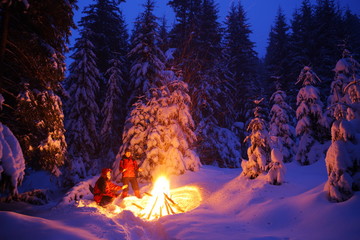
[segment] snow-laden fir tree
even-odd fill
[[[290,43],[288,51],[289,51],[291,57],[287,60],[291,61],[289,66],[290,72],[289,72],[291,79],[297,78],[298,74],[298,70],[304,66],[308,66],[314,58],[314,46],[317,38],[314,37],[314,6],[310,2],[310,0],[303,0],[299,9],[296,9],[293,15],[291,22],[291,26]],[[296,99],[296,89],[290,87],[289,91],[295,91],[286,93]]]
[[[231,74],[229,73],[232,79],[232,83],[235,89],[235,95],[236,103],[235,107],[237,114],[236,121],[247,122],[251,116],[247,114],[251,109],[251,105],[250,98],[256,94],[255,89],[251,87],[251,82],[256,80],[256,68],[257,60],[256,53],[254,50],[254,44],[250,39],[251,30],[243,7],[239,1],[237,5],[233,2],[227,15],[225,24],[226,24],[224,35],[224,51],[226,58],[228,67]]]
[[[20,145],[18,141],[12,132],[7,126],[0,122],[0,193],[8,193],[12,196],[16,196],[18,193],[18,186],[20,186],[24,178],[25,174],[25,161]],[[2,110],[2,106],[4,102],[4,97],[0,94],[0,111]]]
[[[328,173],[328,180],[324,189],[327,193],[328,197],[330,201],[340,202],[345,201],[352,197],[355,191],[360,190],[360,100],[360,64],[349,56],[344,56],[337,63],[335,69],[335,77],[332,86],[333,97],[329,99],[334,101],[332,105],[333,113],[335,120],[332,125],[331,130],[332,142],[327,152],[325,160]]]
[[[9,127],[19,141],[25,158],[27,167],[38,170],[44,169],[58,175],[58,169],[64,162],[66,147],[64,134],[62,104],[59,96],[63,90],[60,84],[65,78],[65,55],[67,48],[68,39],[71,34],[70,28],[75,27],[73,20],[73,8],[76,8],[75,0],[43,1],[27,1],[1,1],[0,6],[1,37],[0,56],[0,90],[7,102],[0,117],[2,123]]]
[[[94,52],[97,58],[96,60],[96,64],[99,70],[101,77],[105,80],[106,71],[111,67],[110,61],[118,57],[118,56],[125,57],[129,50],[128,41],[129,36],[128,35],[123,14],[118,6],[126,0],[94,0],[89,6],[84,9],[80,24],[84,28],[91,30],[91,34],[89,36],[89,40],[94,44]],[[106,93],[106,81],[101,81],[101,82],[102,95]],[[122,71],[126,69],[126,62],[124,62]]]
[[[121,134],[124,120],[125,116],[124,105],[122,99],[123,94],[124,96],[124,91],[122,87],[124,83],[123,74],[121,70],[122,63],[120,59],[111,60],[112,67],[105,73],[108,78],[106,97],[101,111],[103,119],[101,126],[100,134],[100,138],[101,150],[103,159],[101,165],[105,167],[110,167],[114,160],[117,152],[121,143]]]
[[[157,21],[157,17],[155,17],[153,13],[154,7],[154,0],[147,0],[146,4],[144,5],[145,9],[138,18],[136,30],[131,44],[132,48],[128,54],[131,61],[130,77],[134,90],[134,94],[131,98],[131,100],[150,92],[148,90],[154,87],[158,87],[162,85],[162,72],[165,68],[164,64],[165,56],[157,44],[161,41],[158,30],[159,27]]]
[[[71,179],[74,183],[78,182],[81,178],[84,178],[90,174],[100,172],[94,159],[98,150],[98,133],[96,128],[96,124],[99,112],[99,108],[96,101],[96,93],[98,90],[98,80],[100,76],[96,66],[95,57],[93,50],[94,47],[88,38],[89,33],[87,29],[83,29],[81,33],[81,37],[76,40],[74,49],[75,51],[71,57],[74,60],[71,64],[69,70],[70,74],[67,80],[67,85],[70,98],[66,103],[67,106],[66,125],[67,132],[66,137],[68,145],[69,161],[70,170],[68,172]]]
[[[297,97],[297,105],[296,116],[297,120],[296,131],[296,135],[300,137],[300,139],[295,159],[302,165],[308,165],[317,161],[323,157],[322,149],[320,145],[324,140],[324,133],[327,129],[327,124],[323,117],[322,109],[323,105],[320,99],[319,92],[317,88],[312,85],[321,81],[316,74],[310,67],[306,66],[302,69],[297,81],[296,84],[301,83],[302,87],[299,91]]]
[[[266,171],[266,166],[270,163],[271,159],[271,152],[269,134],[267,124],[264,118],[265,116],[264,112],[260,104],[264,99],[259,100],[254,100],[256,106],[254,110],[254,118],[250,122],[248,126],[247,131],[251,133],[245,138],[245,141],[250,141],[250,145],[247,151],[248,156],[248,160],[242,160],[241,165],[243,170],[242,175],[251,179],[255,178],[262,173]]]
[[[113,167],[115,176],[120,177],[119,168],[119,162],[126,149],[130,149],[134,153],[134,157],[142,163],[141,167],[144,171],[139,173],[140,177],[146,180],[150,180],[156,177],[160,174],[168,175],[175,174],[183,174],[186,170],[197,171],[201,165],[198,157],[193,148],[193,144],[196,140],[196,136],[193,131],[194,127],[194,122],[190,113],[190,106],[191,102],[188,93],[188,87],[186,83],[177,79],[171,71],[167,71],[164,77],[169,80],[165,85],[158,88],[152,88],[149,93],[150,99],[145,98],[135,103],[129,117],[126,122],[125,130],[123,136],[123,144],[120,149]]]
[[[226,102],[221,102],[221,96],[227,92],[225,82],[221,87],[221,81],[216,76],[215,72],[212,76],[206,76],[206,80],[201,81],[194,93],[194,97],[193,101],[198,108],[195,115],[198,121],[199,121],[196,128],[197,142],[197,151],[201,160],[202,164],[219,166],[220,167],[227,167],[229,168],[240,167],[241,151],[241,146],[239,138],[223,123],[219,122],[221,114],[232,114],[228,111],[224,112],[222,106],[226,105]],[[223,96],[223,100],[232,95],[228,92],[228,96]],[[227,103],[232,103],[229,100]]]
[[[32,91],[28,88],[28,84],[25,84],[24,88],[24,92],[21,92],[18,97],[18,104],[16,112],[18,114],[26,114],[27,117],[33,119],[34,123],[27,126],[29,131],[42,133],[35,137],[31,133],[21,136],[23,142],[25,142],[28,147],[23,151],[25,157],[32,160],[31,165],[37,169],[43,169],[48,171],[58,177],[61,173],[59,167],[64,166],[67,145],[65,140],[64,117],[62,106],[62,102],[59,96],[55,94],[52,90],[36,91]],[[27,119],[17,119],[22,125],[27,125]]]
[[[270,101],[272,101],[274,105],[272,107],[270,111],[270,123],[269,130],[270,134],[274,147],[276,147],[283,153],[283,162],[291,162],[295,155],[295,140],[296,142],[295,130],[293,126],[292,116],[294,112],[291,107],[287,104],[286,99],[286,94],[284,91],[278,90],[271,96]]]
[[[351,95],[347,94],[344,88],[349,85],[350,82],[354,81],[359,74],[360,70],[360,64],[354,59],[349,51],[346,48],[343,52],[342,57],[336,64],[335,69],[334,67],[335,75],[334,79],[331,85],[331,94],[328,99],[328,105],[330,106],[337,103],[345,103],[350,104],[354,102],[350,98]]]
[[[268,89],[270,90],[269,95],[274,91],[276,87],[280,86],[285,92],[289,91],[291,79],[289,79],[289,50],[288,52],[289,44],[289,27],[286,21],[286,17],[282,9],[280,7],[276,16],[275,23],[271,30],[269,34],[269,41],[266,52],[265,61],[265,65],[268,72],[268,79],[272,84],[272,88]]]

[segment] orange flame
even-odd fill
[[[80,200],[77,207],[95,207],[103,214],[110,218],[112,218],[116,216],[124,210],[129,210],[136,216],[143,218],[145,220],[150,221],[164,216],[186,212],[194,209],[199,206],[202,200],[201,195],[197,187],[193,186],[186,186],[171,190],[170,187],[170,182],[166,177],[162,176],[157,179],[151,192],[151,194],[146,194],[140,199],[134,196],[128,197],[119,202],[120,199],[115,200],[113,204],[104,208],[99,206],[93,201]],[[120,206],[116,206],[118,202]]]

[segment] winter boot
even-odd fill
[[[142,198],[142,197],[139,190],[135,190],[134,193],[135,191],[135,196],[140,199]]]

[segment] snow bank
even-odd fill
[[[4,174],[10,177],[10,190],[12,195],[17,195],[18,191],[17,187],[21,184],[24,177],[25,162],[21,148],[19,142],[8,127],[4,125],[0,122],[0,181]]]

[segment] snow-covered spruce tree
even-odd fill
[[[193,133],[194,123],[190,114],[190,98],[188,94],[188,85],[182,81],[177,80],[172,71],[167,71],[164,77],[169,79],[165,86],[157,88],[151,88],[150,99],[143,98],[136,103],[127,120],[123,137],[123,144],[120,149],[113,167],[115,176],[120,177],[118,169],[119,162],[125,150],[129,148],[133,152],[135,156],[142,164],[143,172],[139,172],[140,177],[145,180],[150,180],[156,177],[160,174],[168,175],[173,174],[183,174],[186,170],[197,171],[200,166],[200,161],[196,153],[193,149],[193,144],[197,136]]]
[[[352,197],[355,191],[360,191],[360,101],[360,72],[359,63],[355,60],[351,58],[343,58],[336,63],[335,72],[335,77],[332,86],[338,86],[334,89],[332,89],[334,102],[332,106],[335,120],[331,127],[332,143],[328,150],[325,158],[328,174],[328,180],[324,189],[327,193],[328,197],[330,201],[340,202],[345,201]],[[334,90],[340,90],[339,92]]]
[[[251,30],[243,7],[239,1],[236,6],[233,2],[232,4],[225,21],[226,26],[224,36],[224,50],[227,61],[228,67],[231,72],[232,79],[232,83],[235,89],[236,106],[235,107],[237,114],[236,120],[244,123],[248,121],[247,117],[249,117],[247,113],[251,110],[251,105],[250,98],[256,94],[250,83],[256,79],[256,68],[257,60],[256,53],[254,50],[254,44],[250,39]]]
[[[198,122],[196,130],[197,140],[197,151],[201,160],[202,164],[219,166],[220,167],[227,167],[229,168],[240,167],[241,153],[241,147],[239,138],[230,129],[229,131],[230,126],[224,126],[224,123],[219,122],[223,107],[220,106],[226,106],[226,104],[232,102],[230,101],[221,103],[221,96],[227,92],[225,83],[221,87],[221,81],[216,75],[217,73],[204,76],[206,79],[201,81],[194,93],[194,97],[193,101],[198,108],[195,115]],[[232,95],[228,91],[228,96],[224,96],[224,99]],[[231,114],[227,110],[226,113]]]
[[[268,89],[270,90],[269,95],[276,89],[274,88],[280,86],[285,92],[289,91],[291,79],[288,78],[289,68],[289,50],[288,52],[289,44],[289,27],[286,21],[286,17],[282,9],[279,7],[274,26],[271,29],[269,36],[269,43],[267,47],[265,59],[265,65],[268,72],[268,80],[272,84],[272,88]],[[274,83],[273,81],[277,81]]]
[[[131,61],[131,65],[130,76],[134,91],[132,98],[132,100],[149,92],[150,88],[162,86],[162,72],[165,68],[164,64],[165,56],[157,44],[157,43],[161,42],[158,31],[157,17],[153,16],[154,4],[154,0],[148,0],[144,6],[145,10],[138,18],[137,26],[134,32],[133,40],[131,44],[132,48],[128,54]]]
[[[98,149],[98,135],[96,127],[96,123],[99,112],[99,108],[96,102],[96,93],[98,90],[98,79],[100,78],[98,70],[96,66],[95,57],[93,50],[94,47],[87,37],[89,32],[86,28],[81,31],[81,37],[77,39],[74,49],[75,53],[70,57],[74,60],[71,64],[69,70],[70,74],[67,80],[67,85],[70,98],[66,103],[67,107],[66,114],[66,120],[65,124],[67,130],[66,139],[68,144],[69,176],[74,183],[78,182],[82,178],[84,178],[90,174],[100,172],[94,159]]]
[[[345,93],[345,87],[351,82],[355,80],[360,73],[360,64],[354,59],[349,51],[346,48],[343,52],[342,57],[336,64],[335,69],[334,67],[335,75],[334,79],[331,85],[331,94],[328,99],[328,105],[330,106],[337,103],[345,103],[350,104],[354,102],[350,99],[350,95]]]
[[[271,96],[270,101],[272,101],[274,105],[272,107],[270,113],[270,125],[269,130],[272,141],[274,145],[273,147],[277,147],[282,153],[284,162],[292,162],[295,155],[295,143],[296,139],[295,132],[291,119],[294,112],[291,107],[287,104],[286,99],[286,94],[284,91],[278,90]]]
[[[99,84],[102,100],[106,92],[106,83],[105,79],[106,72],[111,66],[110,61],[120,56],[125,58],[129,50],[128,35],[124,18],[124,17],[118,5],[126,0],[95,0],[94,2],[84,9],[80,25],[84,28],[91,30],[91,34],[88,37],[94,46],[93,51],[96,57],[96,64],[99,70],[99,74],[103,78],[99,80]],[[127,62],[124,58],[124,63],[122,66],[122,72],[128,67],[126,64]],[[100,105],[99,101],[97,105]]]
[[[0,193],[10,193],[10,196],[15,196],[19,193],[17,187],[21,185],[22,182],[25,175],[25,161],[20,145],[18,141],[12,132],[8,127],[4,125],[0,121]],[[2,106],[4,102],[4,97],[0,94],[0,111],[2,110]]]
[[[121,87],[124,82],[123,78],[123,74],[121,70],[122,63],[120,59],[112,59],[111,62],[112,66],[106,73],[108,80],[106,96],[105,101],[103,107],[101,111],[103,119],[101,126],[100,135],[101,150],[103,159],[101,165],[104,167],[110,167],[113,162],[114,162],[115,156],[121,144],[121,134],[125,117],[124,104],[122,104],[122,96],[124,95],[124,91]]]
[[[314,6],[310,2],[310,0],[303,0],[299,9],[296,9],[293,15],[291,22],[291,27],[290,42],[288,51],[290,52],[290,58],[288,59],[290,62],[289,67],[290,71],[289,73],[290,79],[294,79],[298,77],[298,70],[305,66],[309,65],[313,59],[315,41],[314,30]],[[296,99],[296,88],[289,88],[291,92],[287,92],[288,96],[293,96],[294,99]]]
[[[241,163],[242,170],[242,175],[251,179],[255,178],[262,173],[266,171],[266,166],[270,163],[271,159],[270,157],[271,151],[269,139],[269,135],[266,121],[264,119],[265,115],[260,105],[264,99],[259,100],[254,100],[255,104],[257,105],[254,110],[254,118],[250,122],[248,126],[247,131],[251,133],[245,139],[245,141],[250,140],[250,146],[247,151],[248,157],[248,161],[243,159]]]
[[[16,112],[20,115],[21,112],[38,124],[32,124],[28,125],[30,131],[37,131],[42,134],[35,137],[31,134],[22,136],[22,141],[29,147],[23,151],[26,158],[34,160],[30,164],[31,166],[49,171],[57,177],[61,174],[59,167],[64,165],[67,145],[65,140],[64,117],[61,99],[51,90],[37,91],[35,92],[28,89],[28,84],[25,84],[24,88],[24,92],[21,92],[18,97],[18,104]],[[23,125],[27,125],[27,119],[19,118],[17,121]]]
[[[321,81],[309,66],[305,66],[302,70],[297,80],[296,84],[301,83],[303,87],[299,90],[297,97],[297,104],[296,117],[298,121],[296,127],[296,133],[300,138],[296,156],[296,160],[302,165],[308,165],[317,161],[323,157],[323,152],[320,145],[324,140],[324,134],[327,130],[327,124],[323,117],[322,109],[323,105],[320,98],[318,89],[311,85]]]
[[[49,170],[55,174],[59,174],[58,169],[64,162],[66,146],[64,138],[63,116],[60,98],[57,96],[63,92],[60,84],[64,79],[65,66],[64,62],[68,39],[71,33],[70,28],[75,26],[73,19],[73,9],[76,5],[74,0],[66,1],[61,0],[57,1],[1,1],[0,6],[1,41],[0,54],[0,90],[7,102],[0,117],[0,121],[10,128],[20,143],[28,168]],[[7,17],[11,21],[4,21]]]
[[[345,38],[343,37],[344,27],[341,16],[342,14],[335,0],[321,0],[316,2],[314,14],[313,29],[313,34],[314,48],[312,48],[312,54],[313,58],[311,63],[313,66],[317,66],[317,74],[322,79],[323,85],[318,87],[322,95],[328,95],[329,88],[328,87],[332,80],[333,76],[331,71],[329,71],[329,66],[332,66],[334,62],[336,62],[341,51],[340,44]]]

